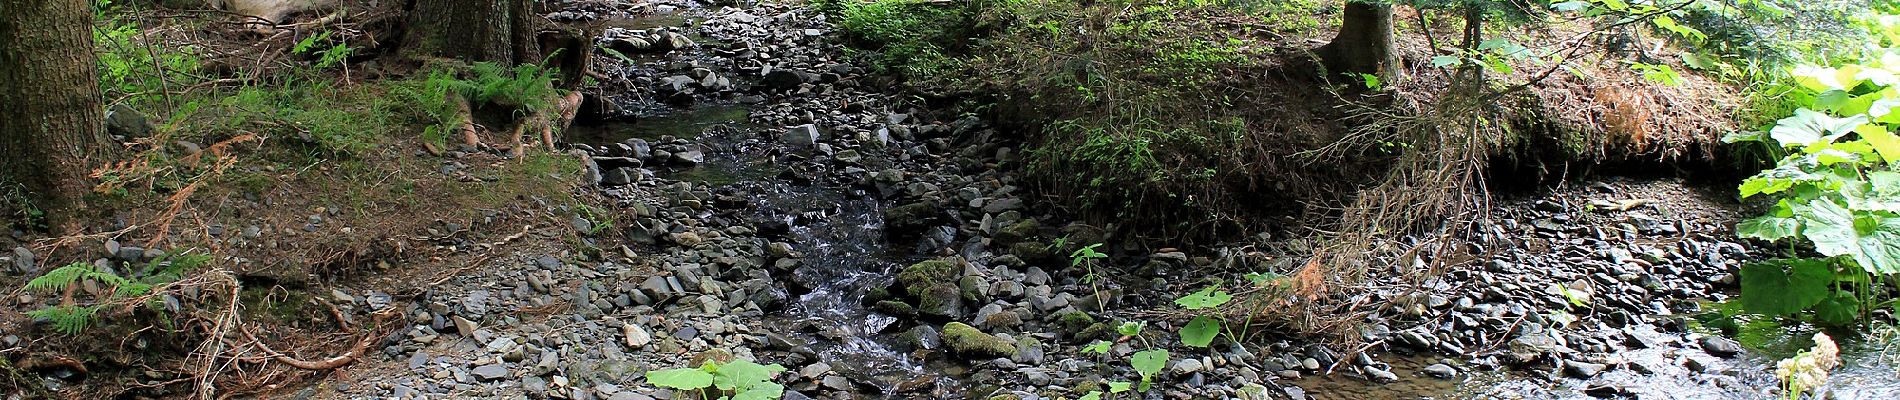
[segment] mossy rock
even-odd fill
[[[1097,322],[1088,313],[1076,311],[1059,314],[1056,317],[1056,324],[1064,337],[1073,337]]]
[[[892,232],[901,235],[910,235],[921,231],[940,219],[942,213],[935,205],[925,201],[889,208],[884,211],[884,219],[886,227]]]
[[[987,400],[1021,400],[1021,397],[1013,394],[1000,394],[988,397]]]
[[[1097,322],[1081,330],[1070,338],[1074,343],[1082,343],[1094,340],[1107,340],[1118,336],[1117,326],[1104,322]]]
[[[981,278],[976,276],[965,276],[959,280],[958,286],[962,299],[971,304],[984,304],[989,302],[990,298],[988,291],[988,283]]]
[[[1035,219],[1026,219],[1008,226],[1003,227],[997,230],[993,237],[1000,243],[1009,244],[1019,243],[1037,236],[1040,229],[1040,225]]]
[[[916,309],[908,303],[894,300],[885,300],[876,302],[873,308],[876,311],[885,314],[898,317],[909,318],[916,316]]]
[[[934,259],[917,263],[905,268],[898,276],[898,282],[905,287],[907,293],[915,297],[922,297],[925,291],[935,285],[946,285],[956,281],[961,274],[962,268],[956,261],[948,259]]]
[[[1067,266],[1067,260],[1058,260],[1058,253],[1054,250],[1050,249],[1048,244],[1029,242],[1020,242],[1009,246],[1009,253],[1030,264],[1049,264],[1059,262]]]
[[[983,332],[972,326],[959,322],[949,322],[942,328],[942,338],[947,347],[953,352],[967,359],[982,360],[997,358],[1012,358],[1018,353],[1016,345],[1010,341]]]
[[[963,299],[956,286],[945,283],[939,283],[928,286],[918,298],[918,313],[923,315],[955,318],[961,318],[963,314]]]

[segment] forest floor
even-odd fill
[[[230,182],[192,195],[169,248],[215,253],[229,282],[164,293],[159,309],[180,315],[170,333],[107,321],[80,335],[64,335],[24,313],[54,303],[54,296],[18,290],[0,311],[7,381],[21,397],[186,397],[200,378],[228,394],[268,398],[502,398],[623,399],[682,398],[645,380],[645,372],[735,358],[783,366],[784,399],[906,398],[1070,399],[1143,377],[1128,361],[1135,352],[1166,348],[1169,359],[1138,398],[1345,399],[1380,398],[1764,398],[1776,393],[1772,362],[1799,348],[1806,331],[1760,333],[1747,346],[1715,334],[1694,317],[1734,291],[1738,266],[1776,251],[1736,239],[1731,229],[1742,210],[1727,182],[1695,182],[1672,176],[1608,177],[1499,191],[1459,255],[1422,281],[1406,278],[1425,261],[1386,261],[1348,303],[1355,340],[1314,338],[1236,318],[1209,347],[1184,346],[1176,331],[1194,317],[1174,300],[1214,285],[1234,295],[1236,307],[1279,307],[1272,278],[1256,281],[1247,274],[1290,275],[1318,245],[1311,237],[1246,238],[1215,245],[1160,247],[1116,237],[1116,231],[1068,219],[1024,182],[1019,136],[958,110],[931,107],[876,81],[868,67],[848,58],[837,28],[818,11],[792,3],[704,9],[693,3],[583,3],[548,15],[556,21],[590,21],[606,27],[598,44],[623,54],[596,58],[602,112],[569,131],[565,148],[512,159],[480,151],[436,151],[419,138],[396,136],[358,157],[239,168]],[[16,234],[0,285],[18,287],[48,266],[96,258],[129,271],[163,252],[130,249],[137,235],[89,238],[58,249]],[[1893,398],[1900,390],[1880,341],[1847,339],[1850,362],[1827,388],[1832,398]],[[131,226],[169,203],[131,204],[118,218]],[[293,368],[279,356],[308,361],[340,355],[349,362],[336,368]],[[1072,262],[1069,254],[1093,243],[1110,243],[1100,261]],[[693,42],[671,50],[652,46],[677,37]],[[193,310],[227,295],[229,307]],[[1116,332],[1130,321],[1145,324],[1136,334]],[[1098,340],[1111,344],[1100,354],[1083,350]]]

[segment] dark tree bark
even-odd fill
[[[405,40],[412,55],[453,58],[471,62],[491,62],[504,65],[540,62],[530,1],[526,0],[416,0],[410,14],[410,29]]]
[[[1317,53],[1330,73],[1345,73],[1372,74],[1390,83],[1398,74],[1398,62],[1394,48],[1393,11],[1391,5],[1356,1],[1349,1],[1344,8],[1341,27],[1334,40],[1318,49]]]
[[[88,0],[0,0],[0,181],[24,187],[31,201],[45,213],[49,226],[61,234],[77,233],[80,229],[75,213],[83,209],[84,196],[90,191],[87,176],[91,167],[101,165],[112,151],[103,127],[101,102],[91,30],[93,10]]]

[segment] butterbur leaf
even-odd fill
[[[1795,110],[1795,115],[1777,121],[1776,126],[1771,129],[1769,135],[1784,147],[1805,147],[1833,140],[1853,131],[1867,121],[1865,114],[1844,118],[1836,118],[1817,111],[1803,108]]]
[[[700,389],[712,386],[714,378],[712,374],[698,369],[686,368],[650,371],[646,373],[646,378],[649,383],[656,386],[684,390],[691,390]]]
[[[1077,400],[1100,400],[1103,392],[1097,391],[1091,391],[1086,394],[1078,398]]]
[[[1458,57],[1446,55],[1434,56],[1430,61],[1433,67],[1442,68],[1458,64],[1460,61]]]
[[[1741,304],[1744,309],[1753,313],[1776,316],[1792,314],[1810,307],[1824,299],[1829,291],[1828,286],[1832,281],[1833,273],[1827,260],[1800,259],[1796,260],[1778,260],[1745,264],[1741,270]]]
[[[1220,306],[1232,300],[1232,295],[1224,291],[1219,291],[1217,287],[1208,287],[1189,295],[1176,299],[1175,303],[1187,309],[1192,310],[1211,308]]]
[[[1128,391],[1132,388],[1132,383],[1125,381],[1111,381],[1106,383],[1109,388],[1109,393],[1120,393]]]
[[[1738,131],[1725,134],[1721,139],[1722,142],[1727,143],[1754,142],[1760,142],[1766,140],[1766,133],[1757,131]]]
[[[1814,305],[1815,317],[1824,324],[1839,326],[1848,325],[1859,319],[1860,309],[1859,299],[1849,292],[1836,292]]]
[[[1169,358],[1169,351],[1162,349],[1151,349],[1138,352],[1131,355],[1130,362],[1131,367],[1143,376],[1143,386],[1142,390],[1147,390],[1147,384],[1155,374],[1161,371],[1166,364]]]
[[[1128,321],[1130,322],[1125,322],[1118,326],[1117,331],[1123,336],[1135,336],[1139,334],[1145,326],[1145,322]]]
[[[1888,130],[1885,126],[1877,124],[1866,124],[1857,128],[1856,133],[1877,151],[1881,158],[1890,163],[1900,162],[1900,138]]]
[[[1869,272],[1879,274],[1891,274],[1900,273],[1900,218],[1859,215],[1829,200],[1817,199],[1805,205],[1796,205],[1793,212],[1803,220],[1803,236],[1814,243],[1817,252],[1829,256],[1849,256],[1862,268]]]
[[[1801,227],[1801,219],[1769,216],[1763,216],[1740,222],[1736,228],[1737,235],[1746,238],[1754,238],[1775,241],[1799,235]]]
[[[1086,353],[1105,354],[1110,348],[1111,344],[1106,341],[1098,340],[1080,349],[1082,352]]]
[[[737,360],[721,365],[715,374],[717,388],[724,390],[740,390],[752,388],[762,383],[768,383],[776,373],[785,371],[784,367],[777,365],[762,365],[751,361],[741,360]]]
[[[1204,315],[1196,318],[1183,327],[1180,331],[1181,341],[1186,345],[1192,347],[1207,347],[1217,335],[1220,329],[1220,322],[1214,318]]]

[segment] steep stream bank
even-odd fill
[[[666,399],[640,377],[643,371],[683,366],[711,351],[785,365],[786,398],[1074,398],[1103,380],[1131,380],[1125,358],[1139,342],[1117,343],[1105,359],[1078,352],[1111,321],[1130,320],[1208,282],[1184,277],[1213,276],[1230,285],[1249,268],[1284,272],[1299,250],[1287,242],[1250,252],[1234,248],[1117,254],[1101,292],[1048,246],[1058,238],[1090,243],[1108,240],[1100,230],[1041,214],[1008,171],[1018,153],[980,120],[902,106],[897,94],[859,85],[866,71],[843,61],[838,41],[819,13],[784,5],[713,9],[682,4],[677,17],[607,33],[602,46],[629,49],[637,62],[607,68],[623,120],[579,129],[569,140],[596,165],[591,183],[626,211],[610,228],[624,230],[630,243],[598,243],[608,255],[518,254],[441,286],[410,311],[421,321],[386,347],[377,371],[339,389],[338,396]],[[1150,321],[1151,340],[1177,354],[1146,398],[1758,398],[1772,396],[1771,359],[1697,332],[1683,318],[1697,311],[1696,301],[1732,290],[1734,266],[1762,255],[1728,237],[1734,204],[1679,182],[1610,180],[1543,192],[1499,204],[1486,234],[1497,247],[1421,287],[1383,281],[1366,295],[1374,303],[1395,305],[1370,317],[1365,335],[1372,351],[1361,355],[1274,336],[1241,345],[1218,343],[1210,350],[1178,347],[1170,320]],[[1892,398],[1898,391],[1890,364],[1874,360],[1843,372],[1835,398]],[[933,280],[892,283],[924,259],[961,257]],[[949,321],[977,328],[982,345],[954,349]],[[651,46],[678,37],[700,43],[660,51]],[[1570,292],[1587,293],[1592,299],[1577,305]]]

